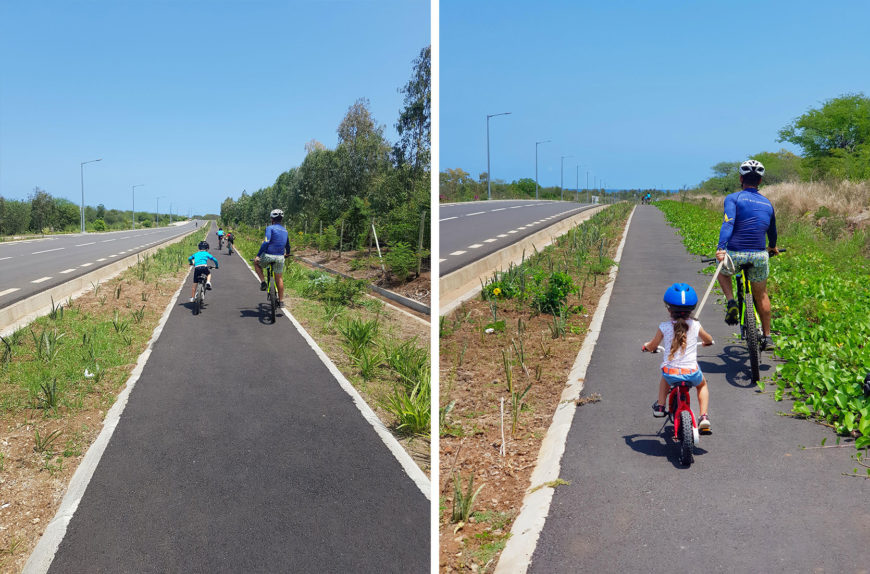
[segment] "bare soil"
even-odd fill
[[[554,339],[550,326],[554,318],[547,314],[532,315],[527,307],[511,301],[499,301],[498,318],[506,321],[505,332],[484,333],[484,327],[493,321],[489,302],[478,299],[467,301],[447,316],[442,328],[440,368],[441,407],[454,404],[441,430],[440,445],[440,572],[492,572],[527,491],[531,488],[530,477],[536,463],[541,444],[562,394],[568,374],[583,343],[593,314],[606,285],[608,275],[597,275],[594,283],[590,280],[581,296],[571,295],[567,305],[582,305],[584,310],[570,316],[566,336]],[[526,370],[519,364],[512,368],[513,388],[521,392],[531,383],[515,432],[511,433],[511,406],[502,352],[509,352],[515,358],[522,339]],[[454,496],[454,476],[462,477],[462,492],[467,490],[469,477],[474,476],[474,490],[483,485],[474,503],[474,513],[467,523],[452,523],[451,518]],[[500,406],[504,398],[504,428],[506,455],[500,456],[502,419]],[[619,241],[613,241],[608,256],[613,258]],[[518,326],[520,319],[526,325],[521,337]]]

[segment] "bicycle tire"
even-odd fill
[[[194,315],[198,315],[201,309],[203,297],[203,286],[200,281],[197,286],[196,291],[194,302],[194,310],[193,308]]]
[[[275,291],[274,285],[272,285],[269,292],[270,308],[270,317],[273,324],[276,322],[277,300],[277,295]]]
[[[680,412],[680,429],[679,433],[680,445],[680,462],[685,466],[691,465],[694,461],[694,435],[691,414],[687,411]]]
[[[751,378],[752,383],[758,383],[760,379],[759,364],[760,341],[755,319],[754,301],[750,292],[745,299],[745,338],[749,354]]]

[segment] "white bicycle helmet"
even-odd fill
[[[277,218],[285,216],[283,210],[279,209],[275,209],[271,211],[270,216],[272,218]],[[763,172],[763,167],[762,170]]]
[[[765,172],[765,168],[759,161],[750,159],[742,163],[739,167],[739,172],[742,176],[753,172],[759,175],[759,176],[763,176]]]

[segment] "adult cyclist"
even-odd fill
[[[281,209],[273,209],[270,214],[271,224],[265,229],[265,238],[254,260],[256,274],[261,281],[260,290],[264,291],[268,288],[264,278],[262,266],[272,264],[275,279],[278,291],[279,307],[284,307],[284,292],[283,273],[284,261],[290,254],[289,236],[282,224],[284,214]]]
[[[217,240],[218,250],[220,250],[222,245],[222,240],[224,236],[224,232],[221,226],[216,233],[217,237]]]
[[[769,272],[769,256],[779,252],[776,247],[777,233],[774,208],[769,200],[760,194],[758,188],[765,171],[764,166],[756,160],[747,160],[739,166],[740,181],[742,190],[728,195],[724,203],[724,219],[721,226],[716,255],[717,260],[722,261],[727,253],[737,268],[746,263],[752,263],[752,267],[746,273],[751,285],[753,297],[761,319],[762,333],[761,350],[771,350],[775,347],[770,335],[771,321],[771,308],[767,288],[767,279]],[[727,299],[725,322],[730,325],[737,324],[739,311],[736,302],[733,298],[732,273],[723,268],[717,279]],[[765,246],[765,235],[768,241]]]

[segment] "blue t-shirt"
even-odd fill
[[[262,244],[257,254],[258,257],[264,253],[274,255],[284,255],[290,253],[288,232],[282,225],[278,224],[268,225],[265,231],[265,240]]]
[[[198,251],[189,257],[188,260],[194,262],[194,266],[202,266],[207,265],[209,260],[214,261],[216,269],[219,265],[217,259],[212,256],[208,251]]]
[[[721,228],[717,248],[733,251],[765,251],[765,233],[771,248],[776,247],[777,235],[774,208],[768,199],[763,196],[754,187],[730,194],[726,198],[724,204],[724,220]]]
[[[215,233],[220,237],[224,235],[224,234],[223,230],[219,230]]]

